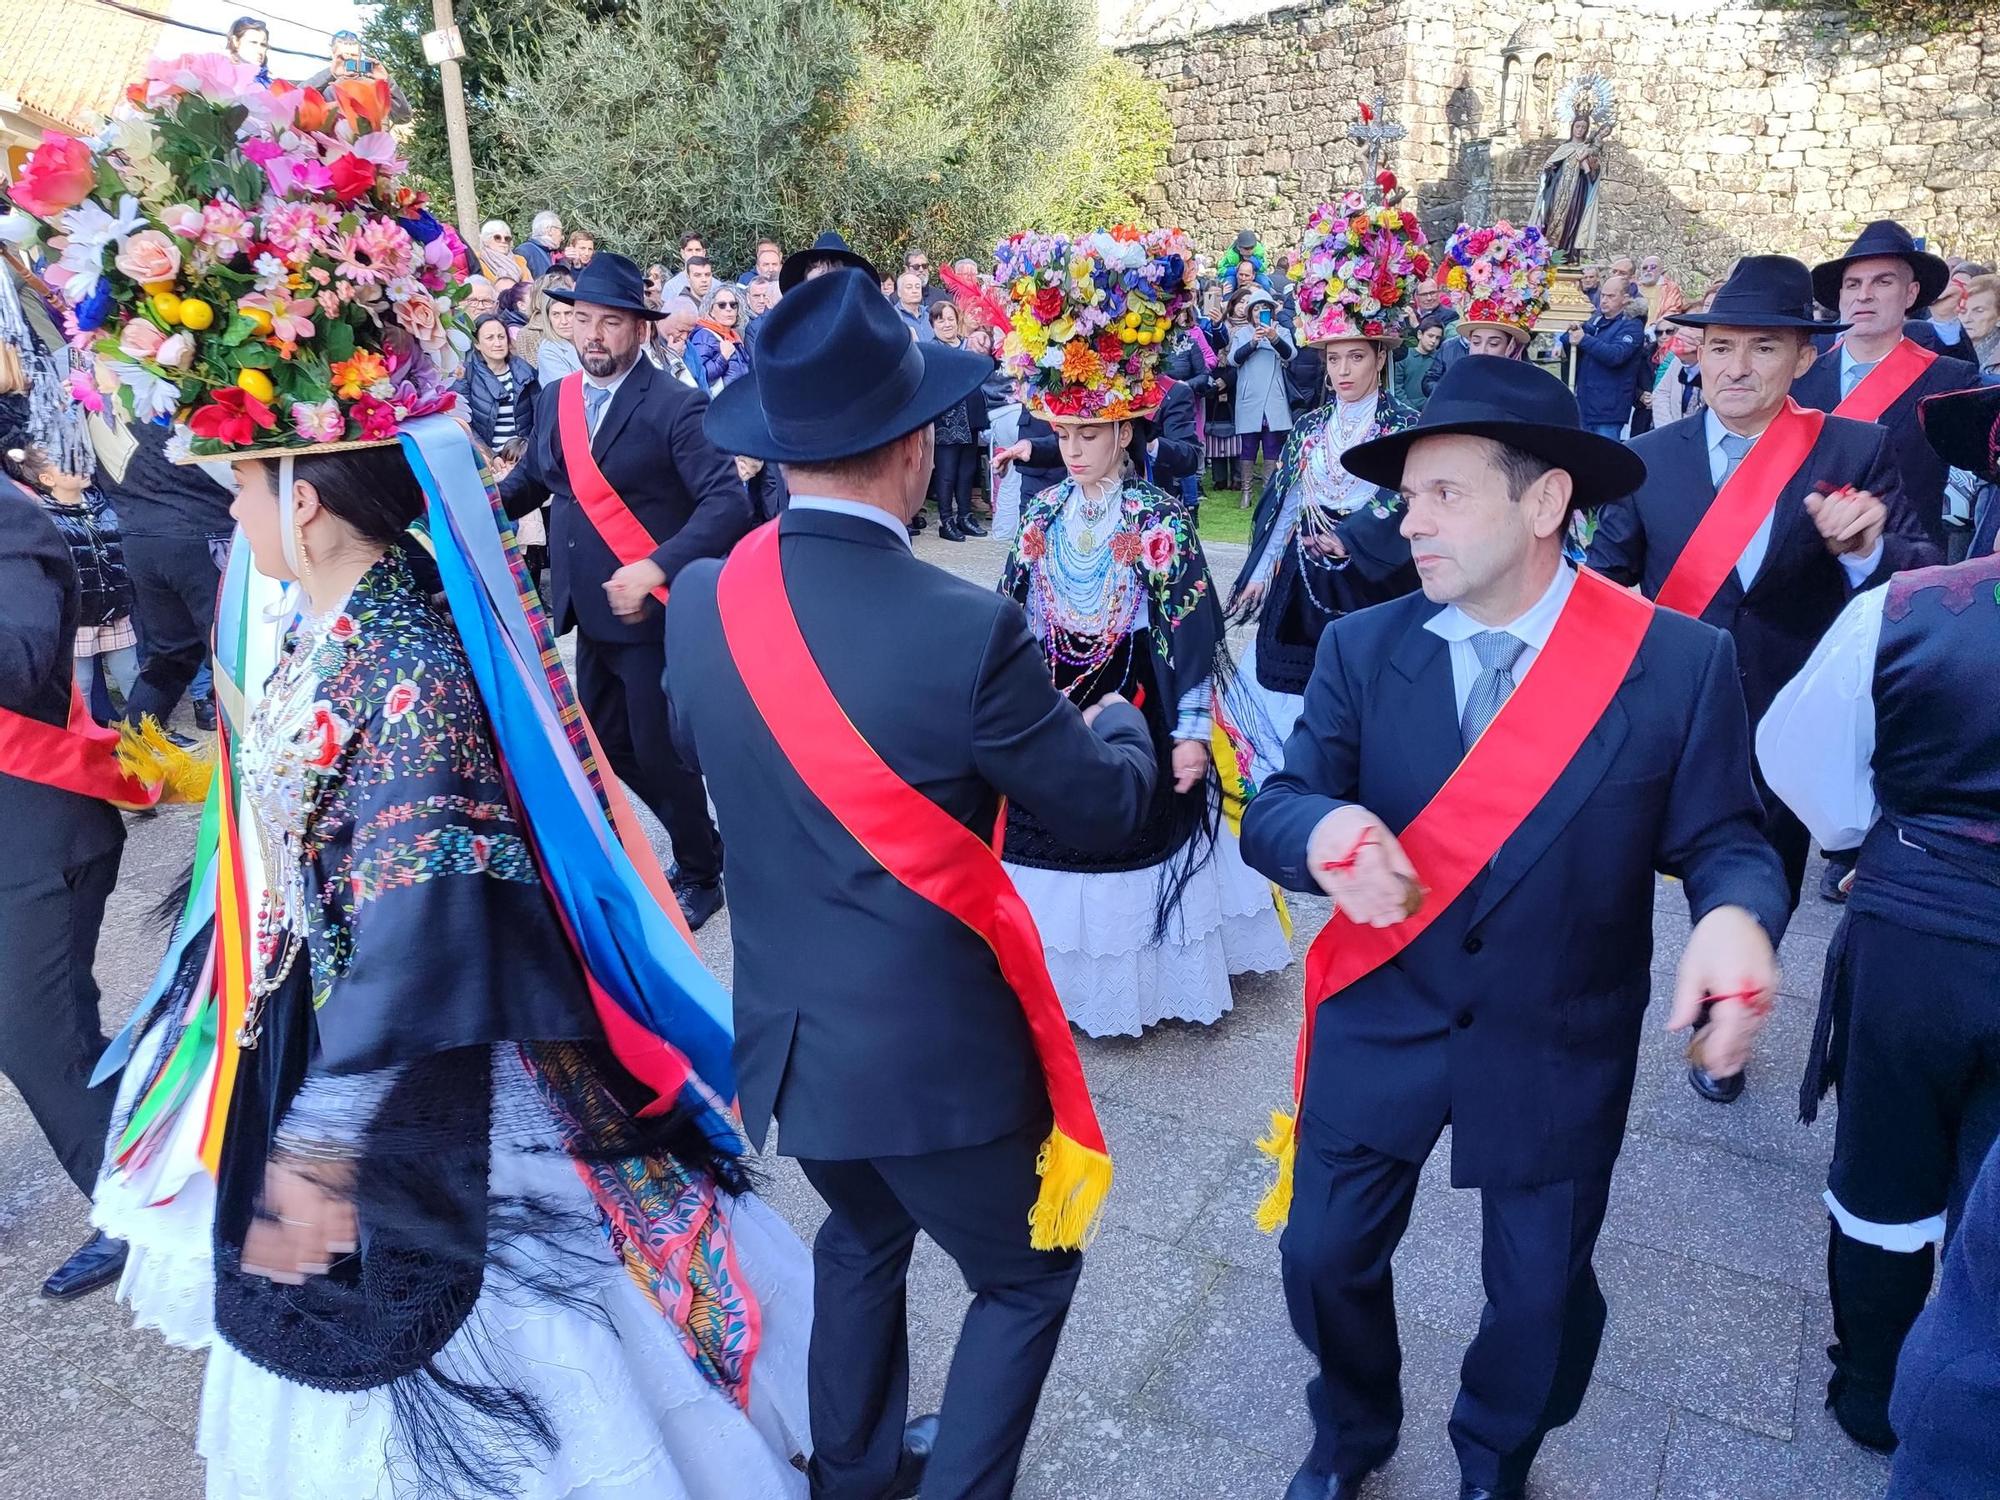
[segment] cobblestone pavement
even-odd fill
[[[1679,1042],[1658,1029],[1687,916],[1677,890],[1662,883],[1656,911],[1655,1003],[1597,1265],[1611,1314],[1597,1377],[1579,1419],[1547,1442],[1530,1493],[1543,1500],[1875,1500],[1887,1469],[1847,1441],[1821,1407],[1829,1319],[1822,1277],[1824,1218],[1818,1199],[1833,1128],[1798,1126],[1793,1105],[1833,910],[1808,897],[1784,946],[1784,993],[1744,1099],[1729,1109],[1702,1103],[1684,1085]],[[1211,1029],[1167,1024],[1136,1040],[1085,1042],[1081,1051],[1120,1170],[1106,1228],[1092,1249],[1017,1492],[1025,1500],[1277,1500],[1310,1437],[1301,1390],[1308,1368],[1284,1318],[1275,1242],[1257,1233],[1250,1214],[1266,1178],[1251,1142],[1286,1089],[1299,1006],[1299,966],[1238,984],[1234,1010]],[[37,1297],[36,1284],[84,1235],[84,1208],[11,1089],[0,1091],[0,1500],[189,1500],[202,1492],[194,1447],[200,1363],[135,1330],[107,1294],[64,1306]],[[1455,1467],[1445,1428],[1460,1356],[1481,1310],[1477,1195],[1449,1189],[1442,1152],[1431,1162],[1396,1268],[1408,1411],[1400,1453],[1367,1491],[1372,1500],[1435,1500],[1455,1494]],[[120,1021],[150,974],[162,942],[144,916],[185,860],[193,815],[173,811],[135,824],[98,960],[108,1022]],[[914,1402],[935,1403],[966,1295],[948,1260],[923,1243],[912,1272]],[[804,1235],[817,1225],[817,1202],[792,1166],[774,1162],[768,1195]],[[1002,550],[992,541],[953,546],[925,538],[921,553],[983,582],[997,576]],[[700,934],[703,953],[727,979],[730,929],[724,916]],[[1299,951],[1324,918],[1323,903],[1297,903]],[[1216,572],[1232,577],[1242,549],[1217,546]]]

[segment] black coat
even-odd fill
[[[686,570],[667,609],[668,685],[681,752],[705,771],[728,853],[735,951],[733,986],[740,1099],[750,1139],[761,1143],[775,1114],[784,1153],[827,1160],[915,1154],[981,1144],[1048,1117],[1049,1103],[1022,1010],[982,938],[890,877],[805,788],[751,702],[723,642],[714,598],[719,565],[704,562]],[[794,508],[780,522],[782,568],[799,627],[832,692],[861,734],[895,772],[984,838],[991,838],[1003,794],[1077,841],[1109,852],[1130,836],[1147,809],[1154,782],[1154,753],[1141,713],[1121,706],[1102,713],[1092,730],[1052,686],[1046,662],[1014,602],[917,560],[894,532],[868,519]]]
[[[1924,437],[1915,411],[1919,399],[1932,394],[1969,388],[1983,383],[1976,364],[1940,356],[1923,372],[1907,391],[1882,414],[1878,423],[1889,431],[1889,461],[1899,480],[1905,502],[1930,539],[1942,550],[1945,539],[1943,516],[1945,486],[1949,468]],[[1835,347],[1822,354],[1806,374],[1794,383],[1791,394],[1800,404],[1832,413],[1841,402],[1840,351]]]
[[[74,639],[79,617],[79,585],[68,546],[40,503],[6,478],[0,478],[0,707],[51,725],[66,725],[71,701]],[[45,878],[51,870],[68,870],[122,847],[125,826],[117,810],[106,802],[29,781],[0,769],[0,826],[8,830],[7,866],[0,873],[0,890],[17,879]]]
[[[599,468],[658,545],[652,556],[671,586],[682,569],[697,558],[723,556],[752,527],[750,500],[730,458],[714,449],[702,430],[708,399],[640,358],[617,387],[590,446]],[[639,623],[625,623],[612,612],[603,585],[622,566],[586,516],[571,489],[557,434],[559,384],[538,403],[534,431],[526,455],[500,486],[506,513],[518,518],[553,498],[548,530],[553,606],[558,634],[575,627],[589,638],[614,645],[659,640],[660,622],[653,604]]]
[[[1682,878],[1694,919],[1723,904],[1746,907],[1777,940],[1790,906],[1782,869],[1762,833],[1732,644],[1720,631],[1658,610],[1617,693],[1568,766],[1487,869],[1399,955],[1320,1007],[1303,1108],[1334,1133],[1406,1161],[1422,1161],[1450,1116],[1454,1186],[1533,1185],[1607,1173],[1621,1147],[1651,984],[1655,871]],[[1266,780],[1243,815],[1242,850],[1247,863],[1293,891],[1317,891],[1304,857],[1312,829],[1335,807],[1358,802],[1399,832],[1414,819],[1464,757],[1448,645],[1423,625],[1442,608],[1418,593],[1338,619],[1325,631],[1282,771]]]
[[[1845,571],[1824,544],[1803,503],[1818,485],[1854,486],[1875,492],[1891,510],[1882,563],[1866,586],[1885,581],[1892,572],[1941,560],[1900,497],[1881,428],[1830,417],[1806,462],[1778,498],[1767,554],[1746,593],[1733,567],[1700,618],[1735,637],[1743,694],[1753,724],[1760,719],[1783,686],[1802,668],[1820,638],[1852,596]],[[1638,584],[1648,597],[1655,597],[1716,494],[1709,470],[1705,412],[1637,437],[1629,446],[1645,460],[1649,477],[1639,491],[1603,508],[1588,559],[1591,566],[1622,585]]]
[[[474,355],[454,388],[465,400],[473,430],[490,451],[497,447],[494,432],[501,392],[499,379],[479,356]],[[533,433],[539,386],[535,370],[527,361],[511,354],[508,361],[515,385],[515,431],[524,436]]]

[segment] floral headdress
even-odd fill
[[[1322,203],[1312,211],[1292,277],[1298,284],[1299,339],[1309,345],[1344,339],[1399,341],[1415,323],[1414,295],[1416,284],[1430,273],[1432,265],[1425,237],[1415,215],[1392,202],[1371,207],[1359,190],[1347,192],[1337,205]]]
[[[1164,400],[1165,386],[1157,374],[1164,340],[1192,303],[1191,244],[1180,229],[1139,230],[1122,226],[1074,238],[1034,233],[1014,235],[997,246],[995,282],[1005,300],[1010,327],[1000,352],[1006,371],[1021,384],[1026,402],[1044,417],[1108,421],[1148,414]]]
[[[282,82],[260,87],[253,69],[218,53],[153,60],[114,121],[92,142],[46,134],[9,189],[49,261],[44,278],[60,295],[71,345],[96,365],[71,377],[78,401],[98,411],[110,397],[130,419],[183,424],[183,457],[212,458],[393,440],[402,421],[448,408],[468,341],[453,310],[465,291],[467,252],[459,236],[429,213],[425,195],[398,181],[407,168],[388,130],[389,89],[377,79],[341,79],[331,100]]]
[[[1502,328],[1526,342],[1548,302],[1551,283],[1550,248],[1540,228],[1530,225],[1518,229],[1503,220],[1492,226],[1475,229],[1462,223],[1449,240],[1444,253],[1443,290],[1461,316],[1461,327],[1480,326]]]

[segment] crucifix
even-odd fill
[[[1401,140],[1407,136],[1407,128],[1386,119],[1386,100],[1379,93],[1372,107],[1365,101],[1358,101],[1359,119],[1348,127],[1347,136],[1364,149],[1366,161],[1366,180],[1369,187],[1376,187],[1383,143]]]

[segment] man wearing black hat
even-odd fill
[[[612,768],[658,816],[673,840],[673,886],[690,927],[699,927],[721,907],[721,849],[700,776],[681,762],[673,747],[662,679],[665,649],[659,608],[679,571],[696,558],[722,556],[751,527],[751,502],[731,460],[712,446],[703,431],[706,397],[659,370],[640,353],[654,313],[644,298],[642,273],[631,259],[607,252],[595,255],[569,289],[550,289],[550,297],[575,306],[572,340],[584,364],[537,404],[535,428],[526,453],[500,486],[504,507],[518,518],[554,497],[548,525],[552,604],[558,634],[576,627],[578,694]]]
[[[1950,1233],[1978,1168],[2000,1129],[2000,756],[2000,701],[1966,686],[1983,678],[2000,648],[2000,559],[1987,554],[1947,567],[1901,573],[1850,602],[1758,727],[1762,772],[1826,847],[1860,851],[1842,925],[1829,949],[1814,1047],[1801,1096],[1801,1116],[1811,1121],[1826,1086],[1838,1088],[1840,1110],[1825,1200],[1829,1213],[1828,1279],[1836,1329],[1827,1404],[1855,1441],[1885,1451],[1896,1443],[1889,1408],[1899,1350],[1930,1293],[1936,1246]],[[2000,387],[1926,398],[1917,409],[1932,442],[1951,465],[1991,472]]]
[[[1804,264],[1783,256],[1742,258],[1706,312],[1677,314],[1673,321],[1698,329],[1705,410],[1631,441],[1646,467],[1646,483],[1602,511],[1589,554],[1590,565],[1621,584],[1638,584],[1648,597],[1728,631],[1734,638],[1749,718],[1754,726],[1855,591],[1939,557],[1902,501],[1885,432],[1875,425],[1806,410],[1787,399],[1795,381],[1814,364],[1811,334],[1828,326],[1814,318],[1810,276]],[[1761,784],[1768,834],[1784,862],[1795,903],[1807,861],[1808,839],[1799,820]]]
[[[1582,1405],[1606,1316],[1590,1262],[1622,1141],[1649,991],[1655,871],[1682,879],[1694,924],[1680,967],[1668,1026],[1681,1029],[1709,1007],[1709,1065],[1722,1075],[1740,1070],[1775,985],[1774,945],[1788,916],[1780,864],[1759,831],[1746,722],[1730,638],[1567,565],[1562,548],[1572,515],[1639,488],[1645,467],[1623,444],[1587,432],[1562,381],[1513,361],[1466,355],[1445,375],[1415,427],[1351,448],[1342,463],[1359,477],[1398,491],[1422,593],[1337,619],[1324,634],[1283,770],[1265,782],[1243,817],[1245,859],[1290,889],[1331,894],[1337,911],[1307,957],[1307,1020],[1294,1089],[1300,1112],[1266,1143],[1282,1172],[1262,1221],[1289,1220],[1280,1249],[1291,1322],[1320,1365],[1307,1391],[1316,1437],[1287,1500],[1350,1500],[1397,1446],[1402,1410],[1390,1259],[1407,1225],[1422,1165],[1450,1122],[1453,1185],[1482,1189],[1486,1303],[1450,1423],[1465,1500],[1521,1500],[1539,1444]]]
[[[1905,319],[1936,300],[1949,282],[1949,267],[1941,258],[1918,249],[1909,231],[1892,220],[1869,223],[1845,255],[1813,267],[1812,288],[1818,302],[1837,311],[1848,331],[1794,384],[1793,396],[1802,405],[1855,420],[1878,422],[1889,432],[1889,456],[1908,508],[1941,552],[1945,544],[1944,493],[1949,469],[1923,439],[1915,414],[1917,402],[1926,396],[1978,385],[1981,379],[1977,365],[1929,351],[1905,334]]]
[[[1059,692],[1016,604],[914,559],[904,528],[928,495],[934,419],[981,384],[992,361],[944,345],[914,343],[870,275],[844,268],[804,282],[772,311],[754,370],[719,395],[707,423],[717,446],[783,466],[793,499],[782,519],[747,538],[724,567],[700,562],[685,573],[668,608],[669,684],[681,743],[706,771],[731,852],[737,1069],[745,1128],[761,1144],[772,1118],[830,1213],[815,1242],[815,1318],[809,1369],[815,1498],[866,1500],[917,1493],[901,1460],[909,1376],[904,1277],[919,1228],[952,1255],[975,1296],[959,1338],[922,1492],[930,1500],[1008,1495],[1078,1274],[1084,1223],[1048,1219],[1084,1149],[1110,1168],[1033,926],[991,847],[1002,798],[1017,798],[1065,837],[1089,849],[1117,849],[1146,816],[1156,772],[1144,716],[1115,697],[1080,713]]]

